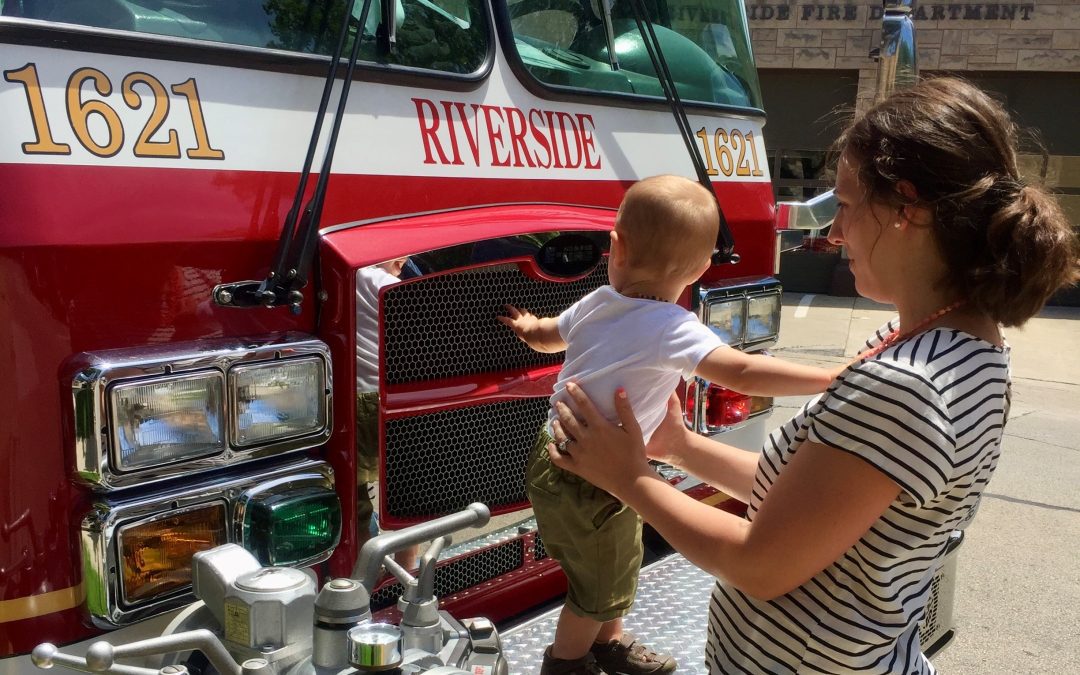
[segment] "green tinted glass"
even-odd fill
[[[246,503],[243,526],[243,545],[265,565],[291,565],[317,557],[333,549],[339,541],[341,529],[341,512],[338,498],[334,492],[323,488],[306,488],[282,494],[258,495]]]
[[[606,29],[602,0],[508,0],[508,10],[518,52],[529,71],[543,83],[569,87],[663,97],[663,92],[637,26],[630,0],[615,0],[610,7],[611,36]],[[646,8],[681,97],[686,100],[761,108],[761,97],[741,0],[645,0]]]
[[[345,0],[117,0],[94,2],[81,0],[56,0],[48,2],[21,2],[3,6],[5,15],[248,46],[329,55],[334,51],[347,5]],[[372,0],[368,16],[361,27],[359,19],[364,0],[356,0],[350,27],[350,41],[362,34],[361,57],[363,61],[458,73],[475,73],[482,65],[489,44],[484,9],[479,0],[395,0],[392,11],[397,41],[395,50],[388,51],[377,44],[376,35],[386,30],[381,0]]]

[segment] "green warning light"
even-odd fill
[[[336,492],[320,487],[309,487],[282,493],[253,495],[245,505],[242,528],[242,540],[245,546],[264,565],[286,566],[309,562],[323,557],[336,547],[341,534],[341,508]]]

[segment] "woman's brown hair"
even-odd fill
[[[1005,326],[1019,326],[1038,312],[1056,290],[1080,279],[1077,238],[1059,205],[1042,187],[1026,184],[1019,174],[1017,156],[1017,129],[1003,108],[974,85],[954,78],[935,78],[897,92],[873,107],[842,134],[836,148],[856,161],[860,179],[870,198],[896,207],[913,202],[901,195],[897,184],[906,180],[916,187],[916,204],[931,209],[935,238],[948,268],[943,282],[973,306]]]

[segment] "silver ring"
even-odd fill
[[[557,449],[561,453],[566,454],[566,447],[574,440],[568,437],[560,441],[555,444]]]

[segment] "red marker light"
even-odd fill
[[[711,427],[721,427],[734,425],[746,420],[752,412],[751,397],[710,383],[705,400],[705,421]]]

